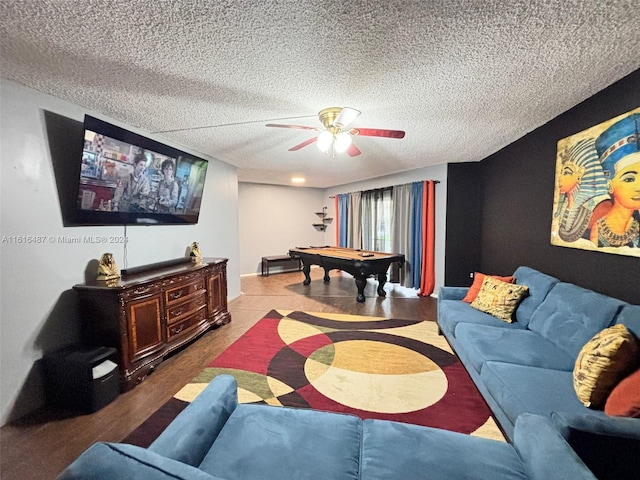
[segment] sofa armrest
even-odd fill
[[[586,414],[559,412],[552,412],[551,420],[555,427],[563,436],[580,457],[599,479],[614,479],[618,480],[635,479],[640,471],[640,419],[609,416],[600,411],[593,411]]]
[[[551,419],[554,425],[567,440],[573,432],[581,431],[597,434],[628,438],[628,439],[640,441],[640,419],[636,418],[618,417],[606,415],[603,411],[592,411],[587,414],[583,414],[570,412],[552,412]]]
[[[438,300],[462,300],[466,295],[469,289],[469,287],[444,286],[439,288]]]
[[[514,446],[523,463],[528,474],[532,480],[596,480],[595,476],[572,449],[559,432],[555,429],[547,418],[537,415],[525,413],[518,417],[514,431]]]
[[[88,449],[61,473],[57,480],[209,480],[225,480],[209,474],[196,468],[174,460],[169,459],[146,449],[131,445],[100,442],[93,445]]]
[[[175,418],[155,441],[149,446],[149,450],[169,458],[197,467],[202,461],[230,416],[238,405],[236,380],[231,375],[219,375],[198,395],[196,399]]]

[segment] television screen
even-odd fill
[[[208,161],[92,117],[85,114],[84,125],[83,149],[77,198],[76,220],[79,225],[112,225],[193,224],[198,222]]]

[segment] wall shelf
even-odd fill
[[[333,218],[329,217],[327,217],[327,207],[325,206],[322,211],[314,213],[322,220],[322,223],[314,223],[312,224],[314,228],[315,228],[319,231],[323,231],[323,233],[326,229],[328,224],[330,224],[333,220]]]

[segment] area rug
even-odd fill
[[[353,414],[365,419],[384,419],[445,429],[462,433],[503,440],[503,436],[490,415],[489,409],[465,370],[443,337],[438,335],[436,322],[349,315],[280,310],[272,310],[226,350],[160,409],[125,439],[126,443],[148,446],[175,416],[201,392],[216,375],[232,374],[238,382],[238,395],[240,403],[254,403],[314,409]]]

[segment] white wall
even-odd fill
[[[446,206],[447,164],[441,164],[392,175],[375,178],[360,182],[352,183],[329,188],[325,190],[325,205],[329,205],[329,211],[332,217],[336,218],[336,214],[333,199],[329,198],[338,194],[355,192],[427,180],[437,180],[441,182],[435,186],[436,213],[435,218],[435,287],[434,294],[437,294],[439,287],[444,285],[444,277],[445,261],[444,257],[446,232]],[[335,222],[327,228],[325,235],[325,243],[335,245],[335,230],[336,226]]]
[[[0,234],[3,240],[0,246],[0,410],[2,424],[34,409],[43,403],[42,380],[35,362],[46,352],[78,342],[77,301],[71,289],[74,284],[83,283],[86,264],[107,251],[114,253],[115,260],[120,268],[137,266],[184,256],[186,247],[194,240],[198,240],[204,256],[228,258],[228,291],[230,299],[240,295],[238,188],[236,168],[196,152],[191,153],[210,159],[199,224],[186,226],[135,226],[127,228],[127,255],[122,244],[65,244],[58,237],[81,237],[93,235],[122,237],[125,227],[63,227],[62,217],[44,115],[45,111],[80,122],[86,113],[117,123],[99,114],[3,79],[0,85],[1,109],[0,116],[0,212]],[[43,236],[44,243],[15,243],[26,236]],[[136,131],[164,143],[172,144],[160,137]],[[120,125],[134,131],[133,127]],[[76,179],[63,179],[72,182]]]
[[[323,190],[314,188],[280,186],[240,182],[238,189],[239,194],[240,268],[241,274],[252,274],[259,273],[261,269],[260,264],[262,256],[286,254],[290,248],[298,246],[324,245],[324,234],[313,227],[312,223],[319,223],[320,219],[314,212],[322,211],[322,207],[329,204],[323,203]],[[282,268],[279,266],[273,266],[274,271]]]

